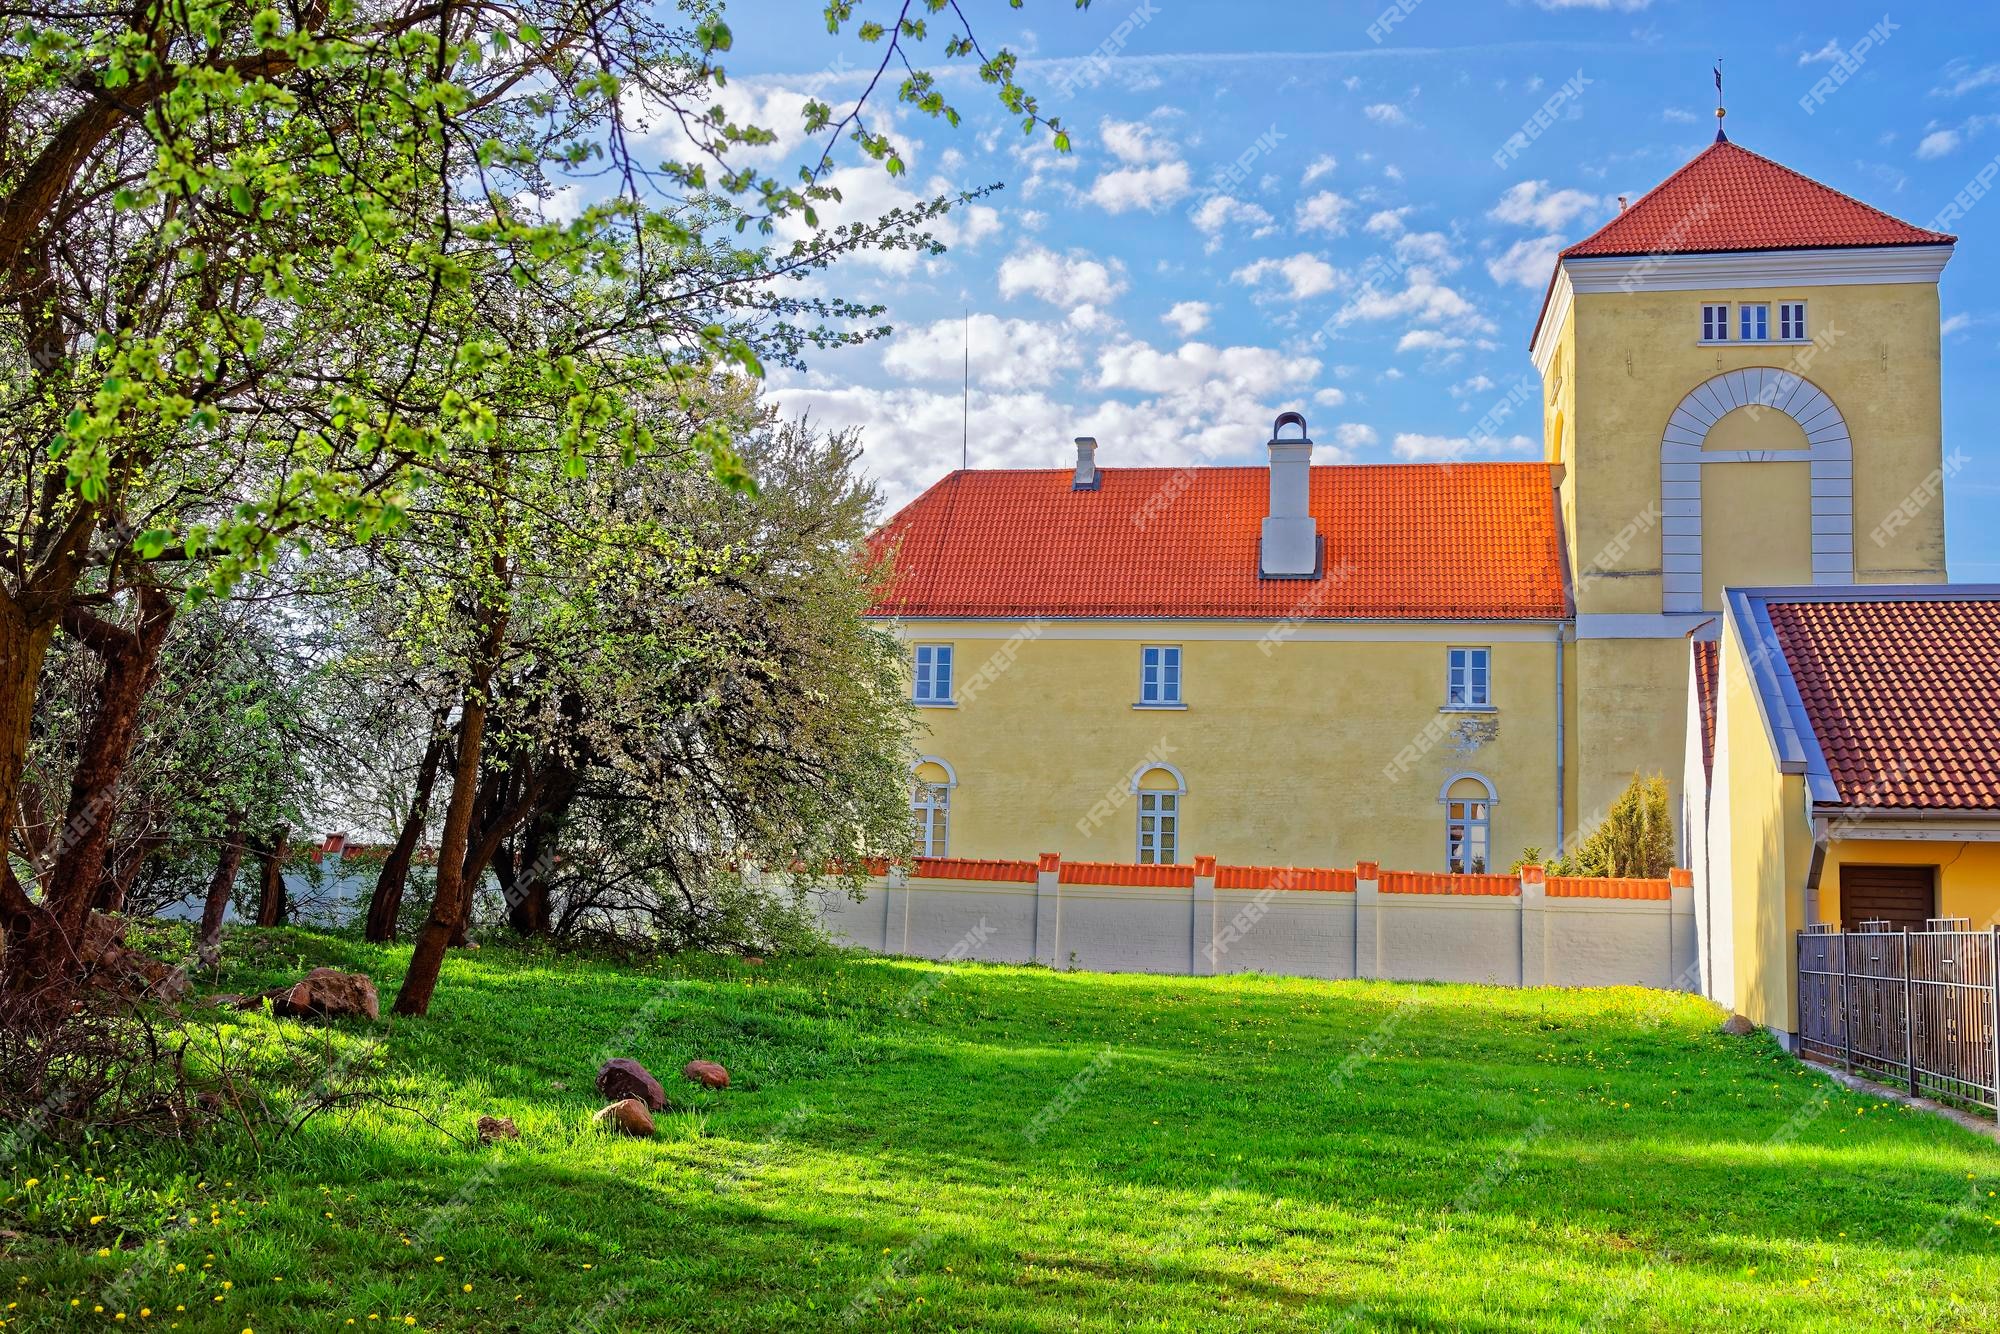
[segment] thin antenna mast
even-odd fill
[[[964,356],[962,387],[962,470],[969,469],[969,349],[970,319],[968,306],[965,313]]]

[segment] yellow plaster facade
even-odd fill
[[[1323,627],[1236,621],[979,621],[904,622],[900,632],[912,643],[950,643],[959,684],[953,707],[918,707],[919,750],[949,762],[958,780],[951,794],[950,855],[980,858],[1059,853],[1067,860],[1134,861],[1139,817],[1134,789],[1167,790],[1164,772],[1180,776],[1178,860],[1208,853],[1227,863],[1349,867],[1365,859],[1393,868],[1444,869],[1446,857],[1446,785],[1458,774],[1477,774],[1496,794],[1488,816],[1491,854],[1501,870],[1525,847],[1556,844],[1559,622],[1372,622]],[[1453,646],[1490,648],[1493,694],[1487,710],[1445,710],[1448,650]],[[1179,646],[1184,708],[1137,707],[1144,645]]]
[[[1638,258],[1561,261],[1531,350],[1541,381],[1542,432],[1572,591],[1572,615],[1559,622],[1351,621],[1288,627],[1279,622],[903,621],[897,631],[910,643],[952,643],[958,680],[981,685],[951,708],[920,708],[921,750],[952,765],[951,856],[1132,860],[1137,844],[1134,774],[1162,762],[1180,776],[1178,859],[1212,853],[1227,862],[1446,869],[1445,788],[1463,771],[1490,785],[1489,866],[1503,869],[1527,847],[1551,852],[1589,830],[1636,773],[1660,773],[1681,794],[1690,636],[1715,637],[1725,586],[1945,580],[1937,277],[1950,247],[1698,255],[1676,267]],[[1746,771],[1738,780],[1758,834],[1734,852],[1754,878],[1798,855],[1779,830],[1797,803],[1776,774]],[[1803,303],[1806,338],[1704,342],[1703,306],[1769,305],[1774,336],[1780,304]],[[1711,414],[1681,455],[1675,452],[1677,412],[1739,370],[1785,392]],[[1449,645],[1492,648],[1492,709],[1443,712]],[[1185,709],[1136,709],[1142,645],[1180,645]],[[1740,903],[1741,931],[1777,936],[1797,925],[1800,904],[1773,918]],[[1790,975],[1741,979],[1765,1013],[1785,1008]],[[1831,401],[1845,430],[1832,438],[1797,397],[1795,382]],[[1004,671],[980,672],[1006,644]]]

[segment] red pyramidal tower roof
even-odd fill
[[[1725,139],[1716,141],[1592,235],[1561,252],[1563,257],[1601,257],[1658,254],[1942,244],[1954,243],[1955,236],[1911,225]]]

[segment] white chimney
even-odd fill
[[[1265,578],[1304,579],[1318,578],[1320,571],[1319,539],[1309,509],[1312,443],[1306,434],[1305,418],[1298,412],[1284,412],[1276,418],[1269,447],[1269,515],[1263,520],[1260,551],[1260,575]],[[1286,437],[1282,434],[1287,426],[1297,427],[1296,436]]]
[[[1094,437],[1075,437],[1077,456],[1072,490],[1098,490],[1101,478],[1095,463],[1096,442]]]

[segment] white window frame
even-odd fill
[[[1701,336],[1699,341],[1703,343],[1724,343],[1732,341],[1730,335],[1731,307],[1726,303],[1703,303],[1701,309]]]
[[[1447,823],[1446,859],[1448,872],[1466,874],[1488,874],[1491,863],[1491,803],[1484,797],[1450,798],[1446,803]]]
[[[1810,340],[1807,334],[1807,303],[1803,300],[1791,301],[1778,302],[1778,342],[1805,342]]]
[[[1762,343],[1771,341],[1770,332],[1770,304],[1766,302],[1745,302],[1738,305],[1740,341],[1748,343]]]
[[[951,792],[956,786],[955,769],[941,757],[926,755],[919,757],[911,769],[911,813],[918,830],[917,856],[949,857]],[[917,777],[918,770],[933,765],[945,773],[945,782],[931,782]]]
[[[930,783],[919,780],[913,784],[911,804],[912,816],[917,828],[917,856],[940,858],[949,856],[951,785]]]
[[[1445,861],[1448,873],[1489,873],[1492,866],[1492,812],[1499,799],[1494,784],[1484,775],[1474,771],[1457,771],[1447,776],[1439,788],[1438,801],[1444,808],[1446,819]],[[1452,789],[1463,780],[1471,780],[1482,789],[1481,795],[1453,797]]]
[[[1183,656],[1181,645],[1141,645],[1141,668],[1139,700],[1135,707],[1177,709],[1186,708],[1182,693],[1183,674],[1182,669]]]
[[[1138,794],[1137,839],[1136,859],[1140,864],[1177,865],[1179,845],[1179,803],[1182,793],[1163,789],[1141,789]]]
[[[918,643],[913,646],[912,701],[918,705],[930,707],[956,707],[951,692],[955,682],[955,646],[950,643]],[[937,669],[941,658],[943,666],[943,692],[938,691]]]
[[[1447,651],[1447,673],[1446,710],[1486,710],[1492,708],[1492,658],[1490,646],[1450,646]]]

